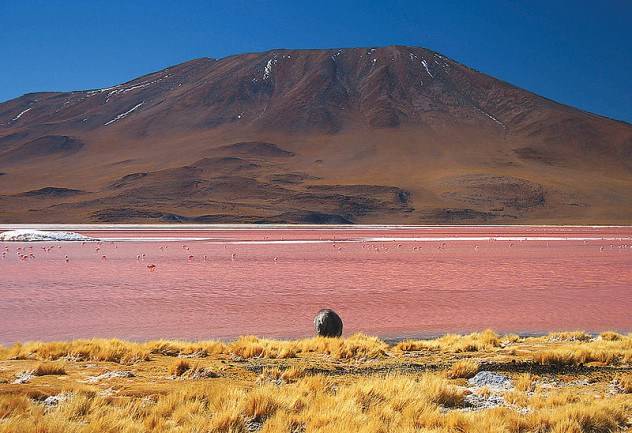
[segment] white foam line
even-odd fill
[[[163,242],[178,241],[182,242],[191,241],[201,241],[216,240],[212,238],[200,237],[124,237],[104,238],[100,237],[99,240],[103,242]]]
[[[383,237],[367,238],[363,238],[364,241],[371,242],[383,242],[406,241],[428,242],[439,241],[443,242],[450,241],[632,241],[632,237],[548,237],[530,236],[526,237],[522,236],[509,237],[505,236],[489,236],[485,237],[395,237],[389,238]]]
[[[161,238],[147,237],[139,237],[137,238],[99,238],[100,241],[105,242],[183,242],[204,241],[208,244],[284,244],[305,244],[353,242],[362,242],[362,240],[349,239],[335,240],[315,240],[311,239],[281,240],[238,240],[228,239],[206,238],[178,237]]]
[[[277,244],[309,244],[332,243],[351,243],[374,242],[454,242],[483,241],[510,241],[514,242],[525,241],[628,241],[632,242],[632,237],[539,237],[535,236],[529,237],[522,237],[518,236],[514,237],[501,236],[499,237],[376,237],[337,239],[312,239],[268,240],[241,240],[228,238],[224,239],[197,237],[155,237],[99,238],[101,242],[179,242],[206,241],[206,243],[219,244],[250,244],[254,245]]]

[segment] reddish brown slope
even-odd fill
[[[465,67],[430,50],[400,46],[371,49],[283,50],[234,56],[219,60],[197,59],[111,88],[77,92],[29,94],[0,105],[0,222],[143,222],[168,221],[231,222],[489,223],[628,223],[632,203],[631,182],[632,126],[555,103]]]

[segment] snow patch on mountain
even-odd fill
[[[277,61],[276,56],[275,58],[269,59],[264,69],[263,80],[267,80],[270,76],[272,71],[272,66],[277,63]]]
[[[434,77],[432,73],[430,71],[427,63],[425,59],[421,62],[429,76],[433,78]]]
[[[32,109],[32,107],[29,107],[21,112],[15,117],[12,120],[12,121],[16,121],[26,113]]]
[[[115,122],[124,118],[137,109],[144,104],[144,101],[136,105],[129,110],[116,116],[115,118],[105,123],[104,126],[107,126]]]

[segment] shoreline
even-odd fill
[[[5,348],[16,345],[25,345],[37,343],[47,344],[66,343],[75,341],[108,340],[116,340],[141,345],[161,341],[170,341],[191,344],[213,341],[225,344],[230,344],[244,338],[255,338],[260,340],[273,341],[282,343],[293,342],[316,338],[311,334],[292,336],[247,334],[227,337],[222,336],[203,338],[182,338],[166,336],[161,336],[145,338],[130,338],[122,336],[101,336],[97,335],[86,337],[76,337],[64,339],[33,339],[14,341],[0,341],[0,348]],[[401,336],[393,336],[374,334],[367,332],[359,332],[347,333],[339,338],[343,340],[356,335],[366,335],[392,346],[411,340],[428,342],[449,336],[461,337],[486,332],[482,330],[473,330],[471,331],[462,331],[431,333],[413,333]],[[492,331],[501,337],[514,336],[524,339],[536,338],[544,338],[552,335],[578,333],[595,339],[605,333],[613,333],[625,336],[628,335],[632,336],[632,329],[609,329],[601,331],[589,331],[588,330],[563,330],[530,332]]]

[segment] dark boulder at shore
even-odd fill
[[[338,337],[342,336],[343,324],[342,320],[336,312],[330,309],[321,309],[314,318],[314,325],[315,331],[318,336],[329,337]]]

